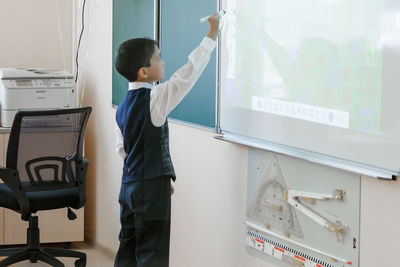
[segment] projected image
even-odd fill
[[[384,0],[371,1],[368,6],[361,0],[229,0],[224,34],[227,63],[223,73],[224,83],[223,93],[231,106],[339,127],[369,133],[380,133],[382,93],[382,58],[380,17],[384,8]]]

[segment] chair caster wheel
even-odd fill
[[[71,249],[71,247],[72,243],[70,242],[64,242],[64,249]]]
[[[76,260],[74,264],[75,264],[75,267],[85,267],[86,265],[86,259],[80,259]]]
[[[36,263],[38,260],[37,255],[34,255],[28,260],[32,263]]]

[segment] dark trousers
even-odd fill
[[[120,209],[121,230],[119,236],[120,245],[116,257],[114,266],[122,267],[169,267],[170,225],[171,207],[170,184],[170,177],[159,177],[128,183],[122,184],[119,197]]]

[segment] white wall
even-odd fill
[[[170,123],[171,151],[177,173],[176,192],[173,197],[172,208],[171,266],[176,267],[247,267],[268,267],[273,266],[265,261],[246,255],[244,248],[244,227],[242,223],[244,218],[246,197],[247,151],[246,147],[214,140],[213,133],[177,124]],[[117,237],[119,229],[119,207],[117,201],[119,191],[122,163],[114,151],[114,122],[115,110],[111,107],[112,85],[111,75],[112,61],[112,1],[88,0],[88,29],[84,45],[87,49],[82,64],[83,71],[81,87],[85,79],[85,94],[84,103],[94,107],[86,138],[86,152],[91,161],[88,184],[88,202],[85,209],[85,229],[86,237],[111,251],[116,252],[118,245]],[[378,266],[393,267],[398,266],[397,253],[398,249],[400,210],[397,206],[400,201],[400,182],[385,182],[363,176],[362,182],[361,231],[361,246],[360,261],[362,267],[374,267]]]
[[[116,251],[118,244],[119,220],[119,209],[118,198],[122,167],[122,162],[114,151],[114,123],[115,111],[111,106],[112,92],[111,78],[112,64],[112,1],[92,1],[87,1],[85,18],[88,23],[85,26],[85,32],[82,45],[80,64],[81,70],[79,85],[81,92],[84,87],[85,91],[83,106],[90,105],[93,109],[86,135],[85,152],[91,163],[88,173],[87,190],[87,203],[85,207],[85,236],[88,241],[93,241],[112,251]],[[79,22],[81,12],[77,12]],[[79,0],[78,7],[83,1]]]
[[[399,267],[400,263],[398,259],[400,247],[399,243],[400,239],[400,210],[399,206],[400,202],[400,181],[391,182],[387,181],[383,181],[367,177],[362,177],[361,190],[361,206],[360,231],[361,235],[360,240],[360,266],[365,267],[381,266],[384,267]]]
[[[72,36],[73,22],[72,1],[68,0],[0,0],[0,68],[11,67],[47,68],[72,70],[72,49],[73,45]],[[57,7],[58,2],[59,20],[58,24]],[[58,26],[60,24],[60,31]]]

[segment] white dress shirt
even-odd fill
[[[164,124],[169,114],[183,99],[194,85],[209,62],[211,55],[216,45],[216,41],[209,38],[205,37],[197,48],[191,52],[188,58],[190,60],[186,64],[174,73],[170,79],[165,82],[155,86],[149,83],[137,82],[133,82],[129,83],[129,90],[133,90],[141,88],[147,88],[151,89],[150,98],[150,112],[151,120],[154,126],[159,127]],[[124,149],[124,142],[122,134],[117,124],[115,125],[116,137],[116,152],[120,155],[123,160],[126,156]]]

